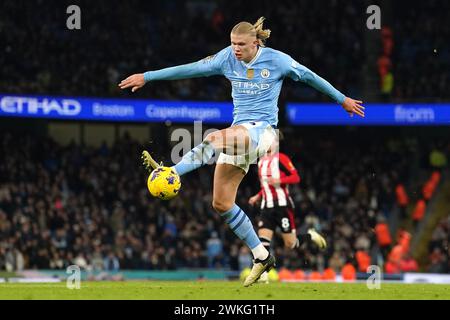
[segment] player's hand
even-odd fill
[[[269,178],[267,182],[268,182],[269,185],[274,186],[279,186],[281,182],[282,181],[278,178]]]
[[[136,74],[127,78],[120,83],[119,86],[122,90],[129,88],[132,88],[132,92],[135,92],[144,86],[146,83],[145,84],[144,74]]]
[[[347,97],[342,105],[344,109],[348,112],[351,117],[353,117],[354,114],[356,114],[364,118],[365,116],[365,107],[364,107],[360,104],[364,103],[361,101],[352,99]]]
[[[248,203],[252,206],[255,206],[260,200],[260,195],[258,194],[250,198]]]

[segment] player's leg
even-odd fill
[[[242,209],[237,206],[235,202],[238,188],[242,180],[245,176],[245,172],[241,169],[235,166],[228,164],[218,164],[216,167],[214,179],[213,202],[213,206],[216,211],[217,212],[222,215],[231,229],[240,239],[244,241],[251,250],[256,259],[266,259],[268,255],[268,251],[264,247],[258,237],[250,220]]]
[[[274,231],[270,229],[266,228],[260,228],[258,231],[258,235],[261,242],[266,249],[270,252],[271,244],[271,243],[273,236]],[[263,272],[265,273],[262,273],[258,282],[263,283],[269,283],[269,277],[268,272]]]
[[[236,195],[239,186],[246,173],[242,168],[229,164],[217,164],[214,178],[213,207],[218,213],[222,215],[232,231],[250,248],[255,259],[253,269],[243,285],[248,286],[257,281],[262,273],[271,269],[275,263],[273,256],[264,247],[255,231],[251,221],[242,209],[235,204]]]
[[[172,167],[180,176],[184,175],[201,167],[207,164],[210,159],[216,154],[223,152],[230,155],[242,155],[248,153],[250,140],[248,130],[242,126],[235,126],[226,129],[214,132],[208,135],[202,143],[194,148],[183,157],[180,162]],[[149,153],[147,151],[143,151],[142,157],[145,167],[150,171],[162,165],[153,160]]]
[[[325,249],[327,245],[325,238],[319,234],[316,230],[312,228],[308,230],[307,234],[301,234],[297,235],[296,230],[294,219],[294,214],[292,208],[287,207],[279,210],[280,215],[278,223],[282,231],[282,236],[285,246],[290,249],[294,249],[299,247],[306,243],[312,242],[317,245],[320,249]]]
[[[243,127],[239,126],[235,126],[224,130],[214,132],[208,135],[203,142],[185,155],[180,162],[173,167],[180,176],[195,170],[207,164],[210,159],[216,154],[223,152],[229,155],[240,155],[248,153],[249,141],[248,131]]]
[[[266,228],[260,228],[258,231],[258,235],[261,242],[266,249],[270,252],[271,243],[273,236],[274,231],[270,229]]]
[[[263,244],[266,249],[270,252],[272,238],[277,225],[276,218],[274,214],[274,209],[266,208],[262,210],[258,223],[258,235],[262,244]],[[269,283],[269,277],[268,272],[264,272],[258,281],[260,283]]]
[[[295,249],[303,245],[303,243],[308,243],[312,242],[317,245],[319,249],[326,249],[327,245],[325,238],[321,235],[314,229],[309,229],[307,233],[303,234],[297,235],[293,233],[287,233],[282,235],[285,246],[290,249]]]

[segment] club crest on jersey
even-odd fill
[[[270,77],[270,71],[267,69],[263,69],[261,72],[261,74],[262,78],[266,79]]]
[[[254,69],[248,69],[247,72],[247,77],[250,81],[251,80],[253,79],[255,74]]]

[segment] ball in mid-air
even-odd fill
[[[240,279],[241,281],[245,281],[246,278],[250,275],[251,271],[251,269],[247,267],[248,268],[244,268],[241,272],[240,275]]]
[[[268,273],[269,281],[271,282],[275,282],[279,281],[279,276],[277,270],[275,268],[271,269]]]
[[[181,183],[179,175],[172,169],[167,167],[159,167],[152,172],[149,177],[147,183],[149,192],[153,196],[158,198],[162,200],[168,200],[172,199],[177,196],[181,188]]]

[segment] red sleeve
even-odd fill
[[[296,184],[300,183],[300,177],[297,171],[292,162],[287,155],[280,153],[279,154],[279,161],[282,166],[286,169],[289,174],[284,177],[281,178],[280,181],[281,184]]]

